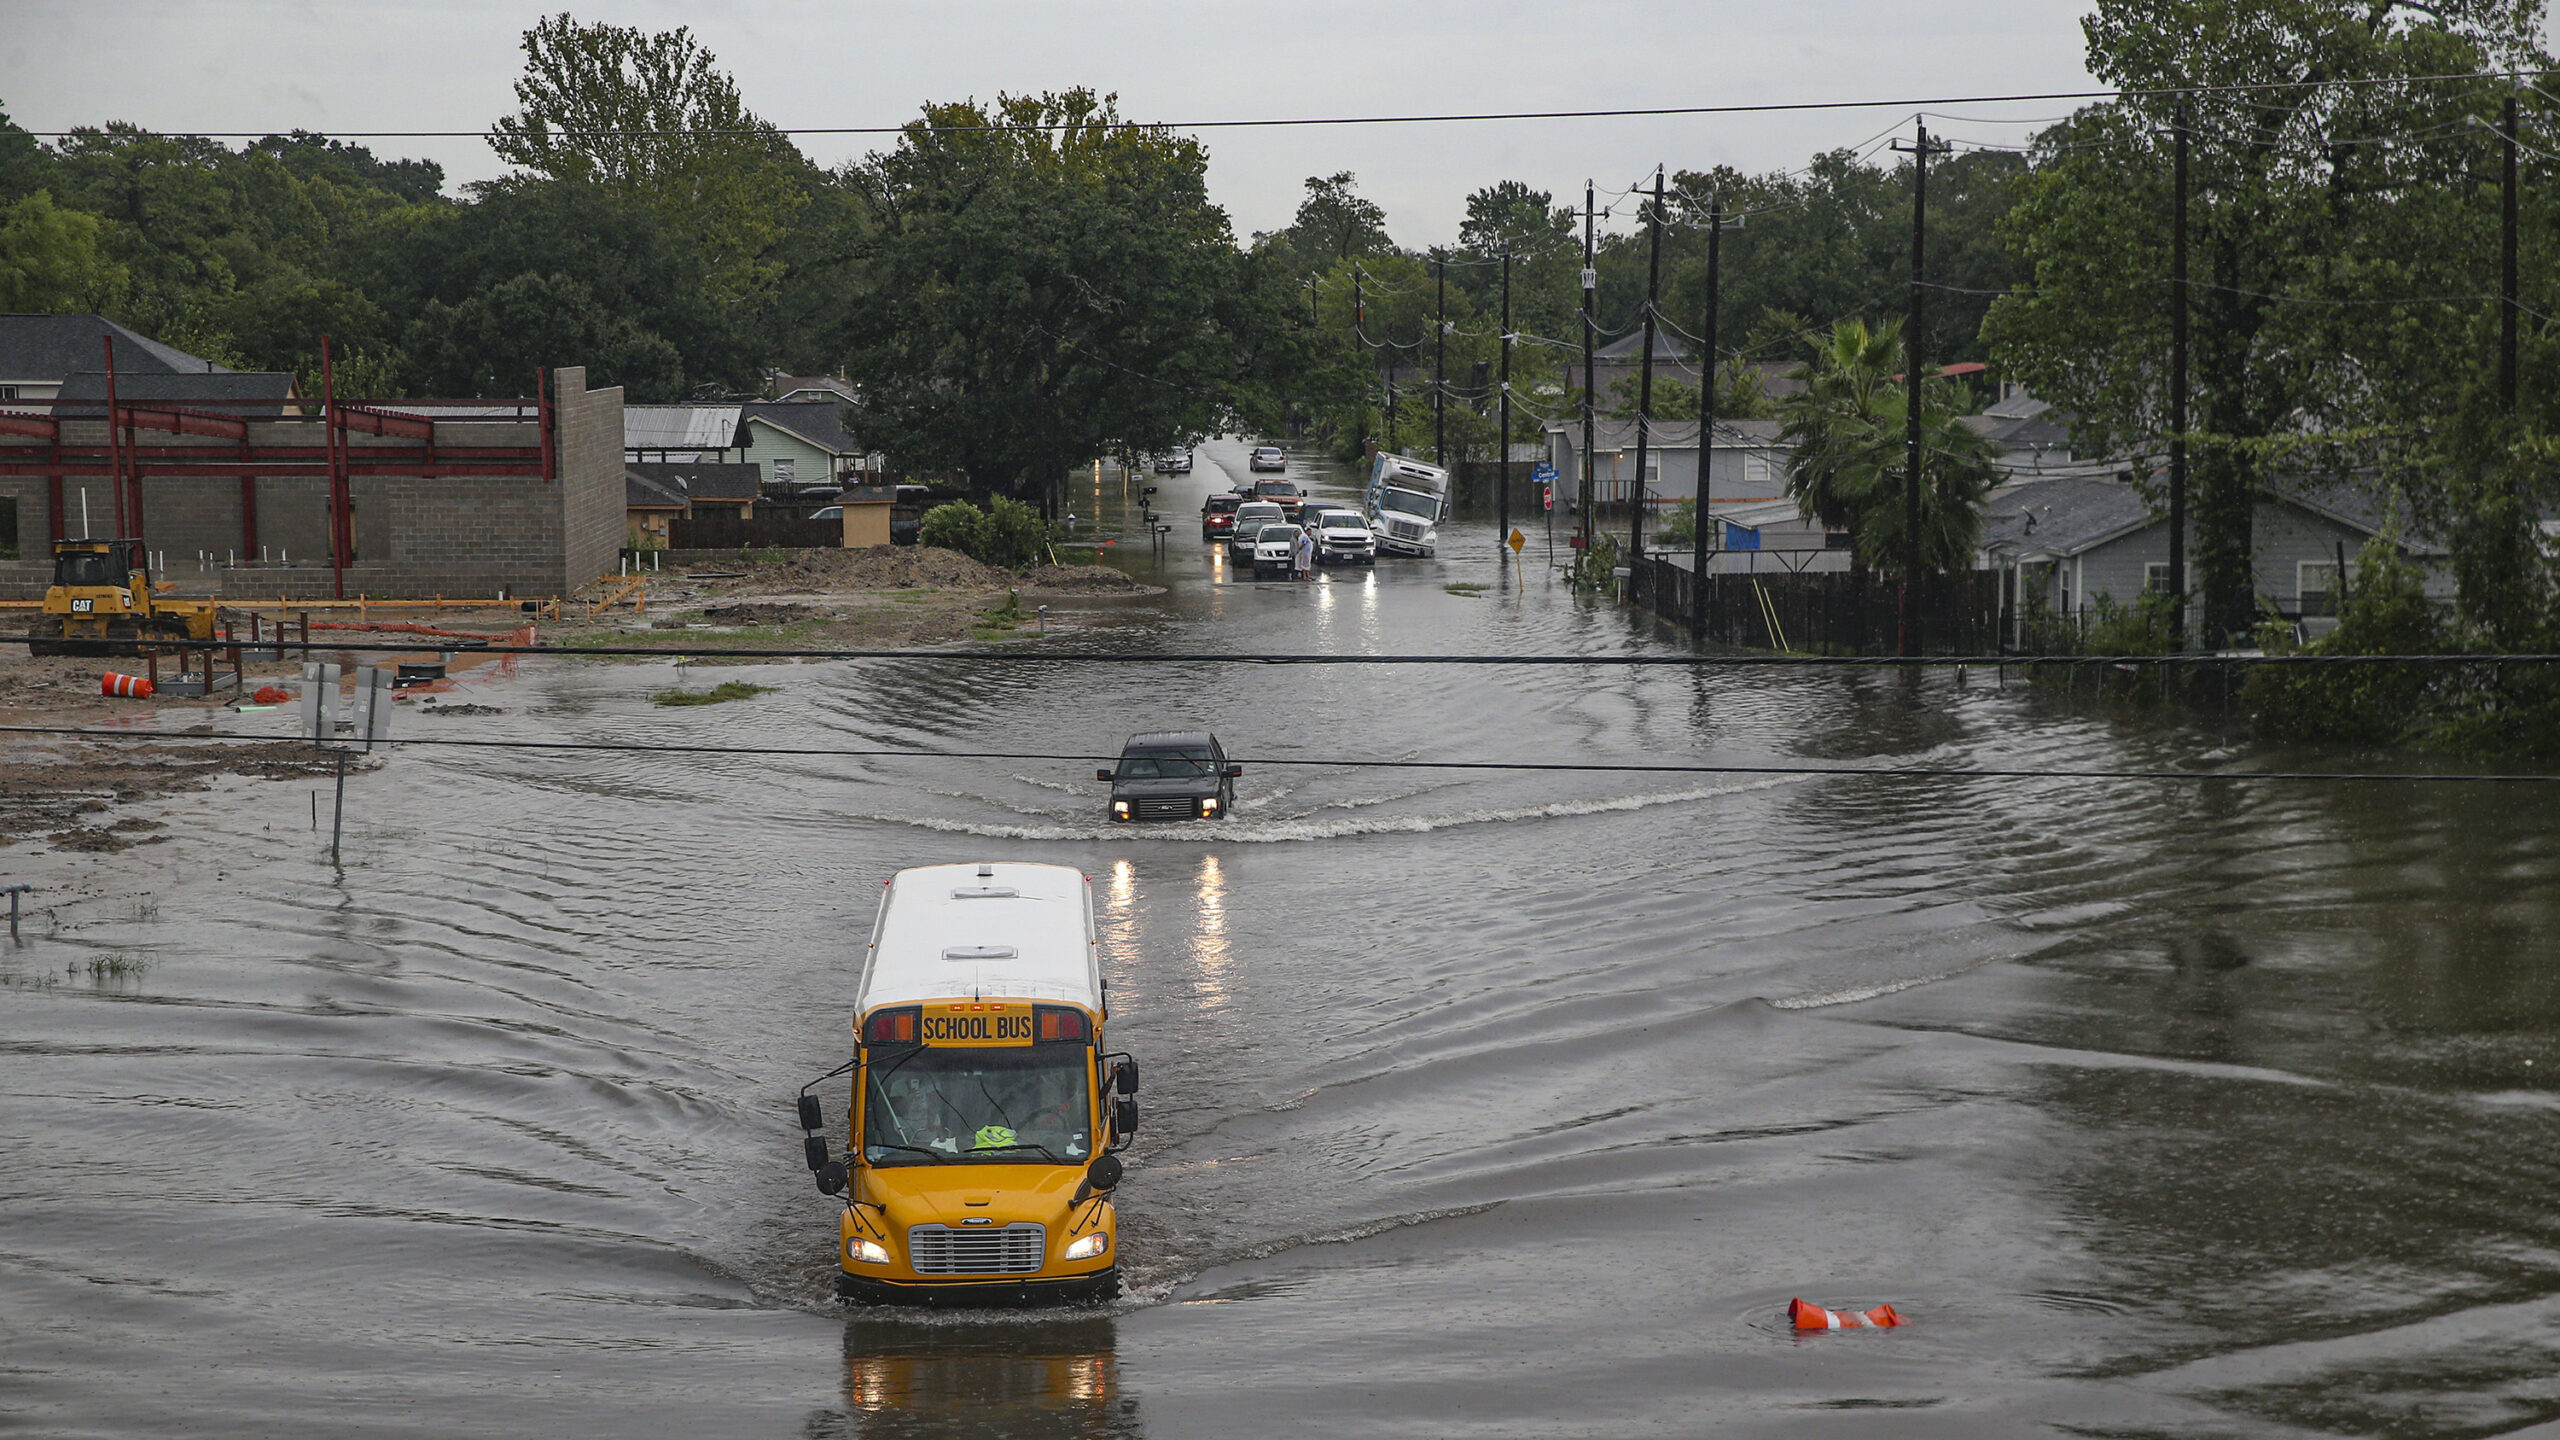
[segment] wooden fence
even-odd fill
[[[1830,654],[1894,654],[1899,648],[1901,587],[1897,578],[1863,572],[1708,576],[1705,597],[1705,639],[1718,643],[1749,648]],[[1924,649],[1931,653],[1990,654],[2001,649],[2000,576],[1994,571],[1923,577],[1918,608]],[[1687,627],[1697,595],[1695,575],[1660,557],[1648,557],[1631,568],[1629,599],[1667,621]]]
[[[677,516],[669,521],[668,546],[672,549],[797,548],[836,547],[842,544],[843,526],[840,520],[812,520],[794,516],[762,514],[743,520],[734,514],[713,511],[690,517]]]

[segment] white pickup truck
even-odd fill
[[[1448,511],[1449,471],[1399,455],[1382,452],[1375,457],[1363,501],[1380,551],[1429,557],[1436,553],[1436,524]]]

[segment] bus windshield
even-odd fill
[[[968,1163],[1081,1163],[1090,1154],[1090,1051],[1079,1045],[1044,1045],[1013,1048],[920,1047],[903,1052],[880,1051],[865,1068],[867,1094],[863,1136],[865,1159],[874,1166]]]

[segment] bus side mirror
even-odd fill
[[[814,1173],[821,1172],[834,1161],[827,1140],[820,1136],[811,1135],[804,1139],[804,1150],[807,1166]]]
[[[1109,1193],[1120,1183],[1124,1175],[1124,1166],[1118,1157],[1106,1154],[1095,1159],[1086,1171],[1086,1182],[1095,1193]]]
[[[1108,768],[1101,768],[1096,771],[1098,781],[1111,782],[1115,780],[1115,772]]]
[[[1137,1134],[1139,1117],[1138,1104],[1134,1099],[1124,1097],[1115,1101],[1113,1108],[1113,1126],[1115,1133],[1123,1138]]]
[[[847,1183],[848,1173],[842,1161],[831,1161],[816,1172],[816,1186],[821,1193],[832,1196],[841,1193]]]
[[[824,1122],[820,1101],[814,1095],[802,1094],[797,1099],[797,1111],[800,1127],[805,1131],[813,1131],[823,1128]]]
[[[1139,1087],[1139,1073],[1137,1064],[1133,1058],[1124,1058],[1116,1069],[1115,1076],[1115,1088],[1119,1095],[1127,1096],[1136,1094]]]

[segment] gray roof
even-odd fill
[[[1982,545],[1985,550],[2006,554],[2077,555],[2153,523],[2156,517],[2139,491],[2120,480],[2081,477],[2029,480],[1998,488],[1988,497],[1983,518]]]
[[[741,405],[733,446],[746,447],[749,443],[749,422],[760,420],[785,431],[818,448],[839,455],[861,454],[864,449],[844,427],[844,404],[834,401],[808,401],[800,402],[763,402]]]
[[[165,372],[134,374],[125,372],[120,357],[115,390],[118,403],[146,402],[193,408],[233,418],[275,418],[295,396],[296,377],[283,372]],[[91,402],[87,406],[63,404],[54,413],[63,418],[100,418],[104,413],[108,379],[101,369],[63,375],[56,399],[61,402]]]
[[[704,404],[630,405],[624,406],[624,446],[626,450],[720,450],[734,446],[740,408],[738,404]]]
[[[2071,440],[2069,415],[2053,411],[2039,400],[2027,414],[1999,414],[1999,406],[1978,415],[1959,417],[1960,424],[1989,440],[2006,453],[2033,452],[2069,452]]]
[[[0,313],[0,383],[54,383],[83,370],[102,370],[106,360],[102,337],[113,336],[120,385],[126,374],[223,373],[226,368],[154,340],[95,314],[71,315]]]
[[[742,502],[762,497],[762,469],[753,463],[729,462],[625,462],[626,485],[635,478],[658,487],[669,488],[691,500]]]
[[[777,373],[771,377],[771,393],[778,400],[793,396],[797,392],[810,392],[810,398],[821,398],[829,394],[847,401],[857,398],[857,392],[849,382],[832,376],[800,377]]]
[[[680,484],[669,477],[658,476],[626,464],[626,509],[684,509],[689,499]]]
[[[1595,347],[1592,355],[1596,362],[1620,362],[1640,365],[1643,357],[1643,334],[1640,326],[1626,335]],[[1657,325],[1655,337],[1655,360],[1658,365],[1666,360],[1686,363],[1690,358],[1693,350],[1685,340],[1667,328]]]
[[[2449,554],[2442,538],[2416,525],[2405,502],[2395,494],[2386,502],[2368,485],[2341,479],[2293,479],[2278,481],[2272,488],[2272,498],[2287,501],[2370,535],[2379,535],[2390,525],[2403,548],[2414,553]]]

